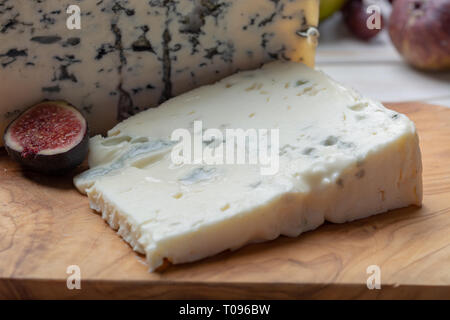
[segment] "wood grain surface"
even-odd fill
[[[199,262],[169,267],[160,273],[148,273],[143,257],[137,254],[96,214],[88,208],[87,198],[79,194],[72,186],[72,176],[48,177],[22,169],[8,159],[4,150],[0,151],[0,298],[16,299],[21,298],[96,298],[100,299],[135,298],[165,299],[174,298],[222,298],[275,299],[298,298],[316,299],[353,298],[450,298],[450,109],[417,103],[389,104],[391,108],[406,114],[416,122],[421,142],[424,170],[424,202],[422,208],[409,207],[346,224],[326,224],[318,229],[295,238],[281,237],[271,242],[247,246],[235,252],[226,252]],[[366,268],[370,265],[378,265],[381,269],[381,290],[369,290],[366,285],[367,277]],[[81,269],[81,290],[68,290],[66,268],[71,265],[78,265]]]

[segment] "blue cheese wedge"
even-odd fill
[[[174,264],[195,261],[229,249],[234,250],[247,244],[275,239],[281,235],[293,237],[318,227],[326,221],[341,223],[363,218],[396,208],[422,204],[421,158],[418,138],[414,124],[406,117],[335,83],[323,73],[294,62],[272,62],[257,70],[237,73],[214,84],[201,87],[165,102],[160,107],[145,111],[122,122],[109,131],[106,137],[96,136],[91,139],[89,163],[91,168],[75,178],[74,183],[78,189],[89,197],[90,204],[136,251],[145,254],[151,271],[157,269],[166,259]],[[279,167],[274,174],[261,174],[261,164],[178,164],[173,161],[173,151],[178,142],[172,135],[175,130],[184,128],[195,136],[205,131],[194,127],[201,120],[204,129],[278,129],[279,135],[278,145]],[[226,141],[207,142],[207,147],[216,148]]]
[[[303,62],[313,67],[317,33],[314,27],[318,24],[318,0],[213,0],[170,1],[115,0],[102,1],[80,0],[57,0],[26,1],[4,0],[0,2],[0,84],[0,134],[8,123],[25,108],[42,100],[65,100],[81,109],[85,114],[92,133],[104,133],[119,121],[150,107],[154,107],[171,97],[205,84],[212,83],[239,70],[255,68],[266,62],[277,58]],[[69,30],[65,25],[71,14],[65,13],[69,5],[79,5],[81,12],[81,29]]]

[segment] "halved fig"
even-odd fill
[[[74,168],[83,162],[88,152],[88,142],[89,138],[87,121],[79,111],[68,103],[63,101],[44,101],[26,110],[9,124],[4,134],[4,139],[5,147],[10,157],[27,167],[45,173],[55,173],[64,172]]]

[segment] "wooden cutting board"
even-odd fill
[[[450,298],[450,109],[417,103],[388,105],[393,109],[406,114],[416,123],[420,137],[424,170],[424,203],[422,208],[411,207],[397,210],[348,224],[326,224],[315,231],[303,234],[297,238],[281,237],[272,242],[248,246],[235,252],[227,252],[199,262],[171,267],[160,273],[148,273],[143,257],[137,254],[96,214],[88,208],[88,200],[72,187],[72,176],[48,177],[22,169],[8,159],[4,150],[0,151],[0,298],[201,298],[275,298]],[[67,290],[67,267],[71,265],[78,265],[81,271],[81,290]],[[369,275],[365,272],[369,265],[379,265],[381,272],[381,290],[369,290],[366,285]]]

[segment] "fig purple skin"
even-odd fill
[[[346,3],[342,9],[344,21],[349,31],[356,37],[361,40],[368,41],[377,35],[382,29],[384,25],[383,17],[380,15],[380,20],[381,24],[380,29],[369,29],[367,26],[367,22],[372,13],[367,13],[366,11],[368,7],[362,0],[351,0]]]
[[[63,101],[44,101],[26,110],[9,124],[4,134],[5,147],[10,157],[26,167],[36,171],[51,174],[61,174],[67,172],[82,163],[86,157],[88,150],[89,136],[87,122],[80,112],[74,107]]]
[[[397,50],[407,62],[419,69],[433,71],[446,70],[450,70],[450,0],[394,0],[389,25],[389,33],[392,41]]]

